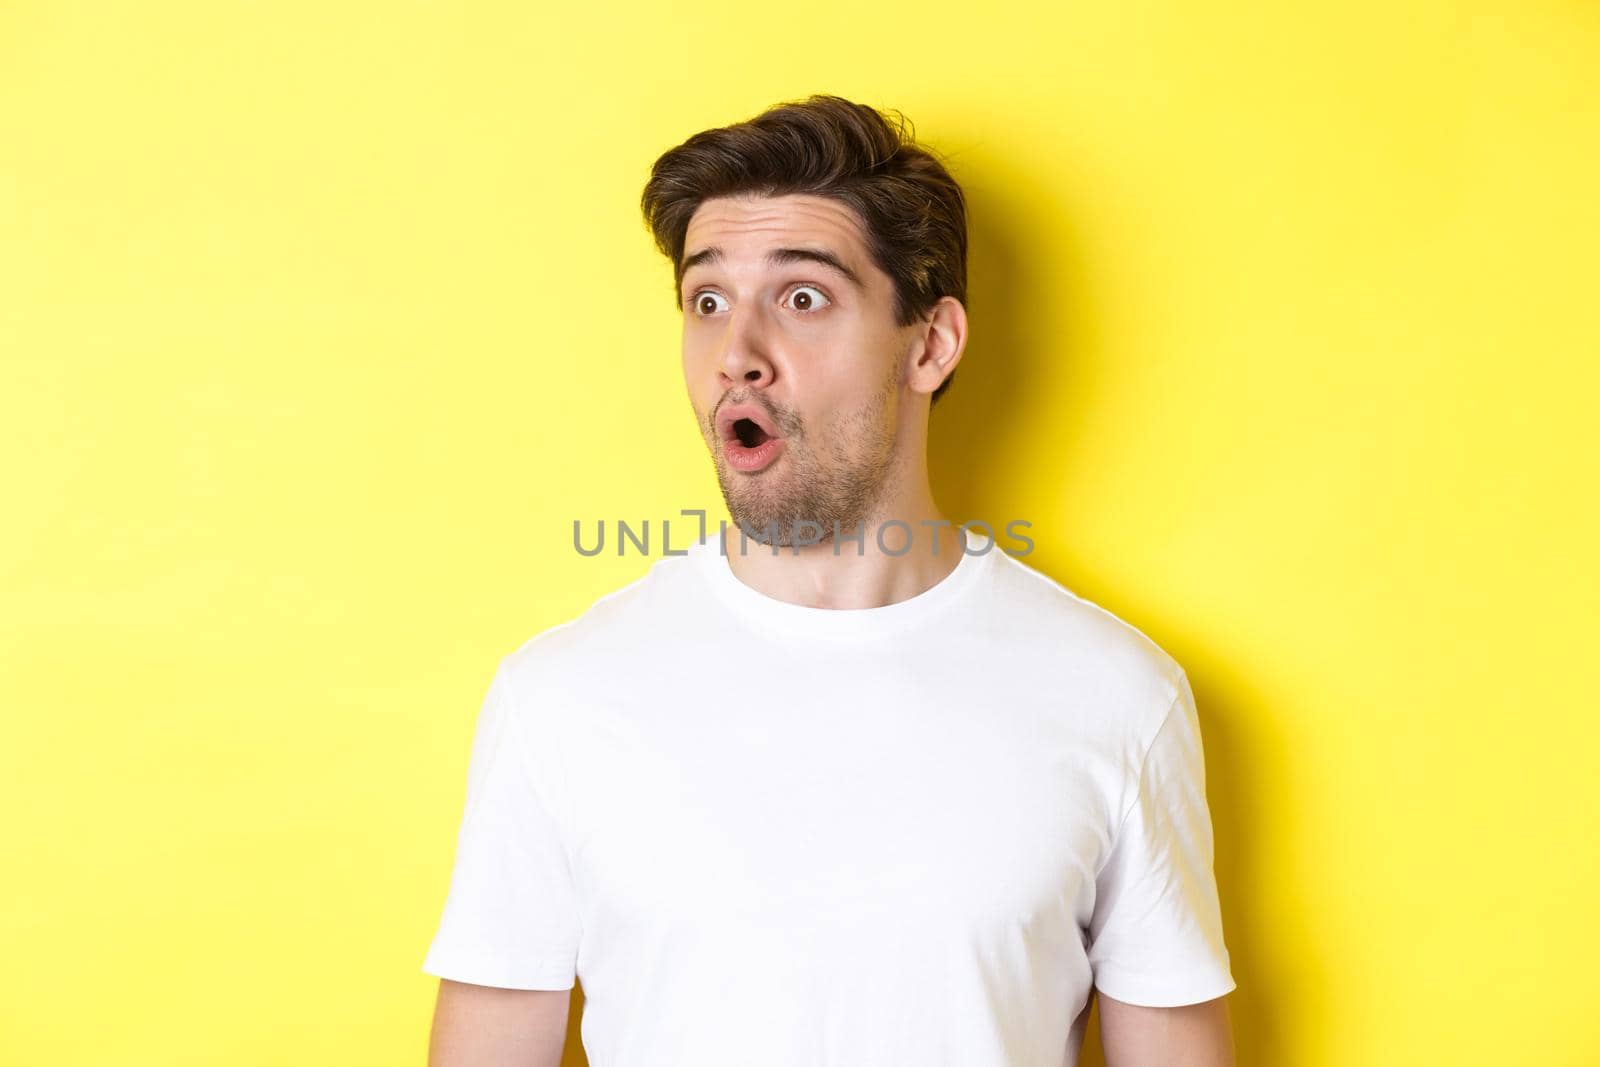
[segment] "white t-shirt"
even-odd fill
[[[1072,1067],[1079,1054],[1091,985],[1124,1002],[1165,1007],[1205,1001],[1235,989],[1221,927],[1199,726],[1185,671],[1143,633],[974,534],[954,571],[920,595],[883,607],[840,611],[781,602],[741,582],[728,565],[741,540],[737,527],[725,539],[715,532],[501,659],[478,717],[450,890],[422,971],[459,982],[524,989],[584,988],[581,1038],[593,1067],[942,1067]],[[940,550],[962,551],[953,534]]]

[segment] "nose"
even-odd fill
[[[765,386],[770,384],[775,375],[773,362],[770,357],[769,341],[760,307],[737,307],[730,313],[727,326],[720,343],[717,364],[728,386],[736,385]]]

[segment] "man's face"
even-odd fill
[[[916,328],[894,325],[892,280],[872,262],[855,212],[835,200],[807,195],[707,199],[695,212],[687,229],[680,300],[683,311],[683,364],[691,403],[711,451],[721,489],[734,522],[758,532],[775,521],[781,544],[789,544],[798,520],[820,523],[822,541],[830,541],[835,521],[843,532],[871,521],[902,467],[897,445],[905,361]]]

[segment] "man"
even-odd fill
[[[961,190],[935,157],[874,109],[817,95],[691,138],[656,161],[642,204],[657,243],[674,264],[687,390],[733,520],[500,660],[479,717],[450,893],[423,970],[442,979],[430,1052],[434,1067],[559,1063],[575,977],[586,991],[581,1039],[595,1067],[1070,1067],[1077,1059],[1092,991],[1098,990],[1106,1060],[1118,1065],[1231,1065],[1233,1055],[1225,995],[1235,987],[1221,930],[1198,720],[1185,671],[1144,634],[942,516],[929,489],[927,419],[965,350],[965,209]]]

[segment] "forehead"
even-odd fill
[[[834,199],[806,194],[788,194],[781,196],[747,196],[709,198],[700,205],[691,218],[685,235],[685,257],[707,246],[719,246],[729,258],[757,257],[768,248],[782,245],[823,246],[850,263],[861,266],[867,258],[861,224],[853,209]]]

